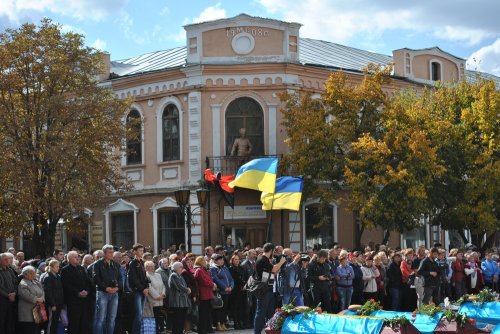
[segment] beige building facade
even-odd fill
[[[102,207],[89,210],[93,223],[77,236],[67,234],[62,224],[56,242],[61,248],[70,249],[77,238],[91,249],[110,243],[127,248],[138,241],[157,252],[174,244],[186,243],[188,234],[173,193],[178,188],[191,188],[192,232],[192,252],[201,254],[204,246],[223,243],[228,235],[239,248],[247,241],[254,247],[262,245],[267,238],[278,244],[301,250],[316,244],[327,246],[335,242],[349,248],[354,246],[355,232],[353,216],[344,202],[330,203],[329,223],[318,229],[313,228],[317,221],[317,199],[303,199],[300,211],[262,211],[259,192],[242,189],[236,189],[234,210],[230,208],[216,189],[211,189],[209,205],[199,208],[195,190],[203,185],[203,170],[209,168],[216,173],[233,174],[242,162],[241,158],[230,156],[232,145],[241,128],[245,128],[253,147],[252,157],[275,156],[279,158],[287,154],[286,133],[283,127],[279,93],[288,90],[308,91],[319,96],[328,77],[332,72],[343,70],[354,84],[362,81],[362,67],[370,63],[383,64],[395,63],[392,83],[385,88],[388,92],[443,81],[463,80],[472,75],[465,68],[465,61],[437,48],[414,50],[405,48],[394,51],[392,56],[377,54],[333,43],[299,37],[301,24],[254,17],[243,14],[236,17],[185,26],[186,46],[147,54],[118,61],[110,61],[109,54],[103,58],[107,69],[101,84],[111,88],[119,98],[131,97],[134,102],[129,114],[123,116],[123,123],[134,125],[140,139],[126,143],[129,151],[123,152],[122,169],[135,188],[123,197],[113,196],[105,201]],[[389,244],[393,246],[414,246],[424,242],[428,246],[437,241],[448,244],[453,236],[427,224],[426,228],[403,235],[392,233]],[[380,243],[383,238],[383,230],[364,232],[362,243]]]

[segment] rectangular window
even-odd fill
[[[185,231],[184,222],[181,213],[177,210],[171,210],[167,211],[158,211],[158,245],[159,249],[166,249],[173,243],[177,245],[185,242]]]
[[[324,213],[320,212],[319,207],[315,205],[305,207],[305,231],[306,233],[305,237],[306,247],[310,247],[312,248],[316,245],[321,245],[321,248],[330,248],[334,241],[334,234],[333,229],[334,225],[333,216],[333,208],[331,207]]]
[[[113,245],[127,249],[131,249],[134,243],[134,212],[128,213],[112,214],[111,219],[111,241]]]
[[[440,64],[436,62],[432,62],[431,64],[432,74],[431,80],[433,81],[437,81],[441,80],[441,66]]]

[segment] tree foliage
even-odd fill
[[[432,223],[441,225],[444,229],[471,230],[478,245],[486,233],[489,239],[499,228],[499,148],[498,139],[500,107],[500,95],[493,82],[481,80],[471,84],[464,81],[416,89],[401,90],[390,98],[383,90],[389,83],[390,70],[371,66],[365,71],[361,85],[354,85],[343,72],[333,73],[328,80],[321,99],[313,99],[310,94],[285,93],[282,97],[285,103],[284,113],[290,153],[285,159],[286,167],[306,176],[305,197],[319,198],[324,204],[338,199],[339,185],[346,185],[349,192],[348,204],[363,228],[381,227],[388,230],[407,231],[419,226],[419,220],[424,215],[430,217]]]
[[[8,29],[0,35],[0,140],[3,150],[0,160],[0,210],[1,234],[6,237],[19,236],[21,230],[32,236],[36,252],[45,256],[53,250],[56,225],[61,218],[70,224],[75,218],[83,218],[85,208],[94,208],[100,204],[103,196],[127,186],[119,168],[119,150],[126,133],[121,119],[129,106],[115,98],[111,90],[98,86],[97,79],[101,71],[100,64],[101,56],[93,49],[85,47],[83,36],[71,32],[63,34],[61,27],[45,18],[39,25],[25,24],[18,29]]]

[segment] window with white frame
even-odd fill
[[[138,164],[142,164],[142,131],[141,116],[139,112],[134,109],[128,115],[126,119],[127,133],[127,165]]]
[[[246,131],[246,136],[252,144],[252,156],[264,155],[264,133],[263,112],[261,106],[253,99],[249,97],[242,97],[234,100],[228,105],[226,113],[226,155],[230,155],[231,153],[232,146],[236,138],[240,138],[240,129],[244,128]]]
[[[434,81],[438,81],[442,80],[441,75],[441,65],[439,62],[433,61],[431,63],[431,80]]]
[[[177,245],[181,243],[185,243],[185,231],[184,224],[181,213],[178,209],[172,209],[166,210],[158,211],[158,249],[166,249],[173,243]]]
[[[134,212],[125,212],[123,213],[115,213],[111,214],[111,243],[120,247],[124,247],[126,249],[131,249],[134,243]]]
[[[162,139],[163,157],[163,161],[167,161],[180,160],[180,140],[179,117],[179,112],[177,107],[173,104],[168,104],[163,111],[162,116]]]
[[[329,209],[322,213],[318,204],[307,205],[305,209],[305,243],[306,247],[312,247],[319,244],[324,248],[330,247],[334,241],[334,224],[333,207],[329,205]]]

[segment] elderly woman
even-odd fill
[[[56,333],[62,308],[64,303],[63,287],[61,277],[59,273],[60,269],[60,264],[58,260],[51,260],[49,263],[47,274],[43,281],[43,286],[44,290],[49,321],[47,329],[49,334],[53,334]]]
[[[467,292],[470,294],[477,294],[484,287],[484,282],[481,268],[476,259],[473,252],[472,254],[468,254],[467,259],[468,260],[464,267],[466,278],[466,282]]]
[[[183,334],[184,324],[186,320],[187,310],[190,305],[189,296],[191,292],[181,274],[183,270],[183,264],[180,262],[176,262],[172,264],[172,272],[169,278],[169,296],[168,300],[169,306],[173,313],[172,328],[172,334]]]
[[[155,263],[152,261],[146,261],[144,265],[146,272],[146,276],[150,279],[149,292],[145,302],[144,317],[150,318],[154,317],[156,321],[156,325],[157,333],[160,333],[164,331],[164,324],[165,320],[162,311],[163,305],[163,301],[166,295],[166,288],[163,282],[161,274],[155,272]]]
[[[36,305],[44,303],[45,299],[44,290],[40,282],[36,281],[36,269],[32,266],[27,266],[23,268],[21,273],[23,277],[18,288],[18,319],[20,327],[20,333],[25,334],[36,334],[38,331],[38,325],[34,323],[33,309]]]
[[[181,274],[191,291],[190,298],[191,304],[188,310],[188,318],[185,324],[184,332],[188,332],[191,330],[192,326],[198,323],[198,319],[197,304],[199,296],[198,285],[196,280],[194,274],[193,262],[191,258],[192,253],[188,253],[181,261],[184,269]]]
[[[213,291],[217,289],[216,285],[213,281],[211,275],[207,269],[207,263],[205,257],[200,256],[195,259],[194,267],[195,271],[194,276],[197,282],[199,289],[199,313],[198,334],[205,334],[213,332],[212,328],[211,301],[214,297]]]

